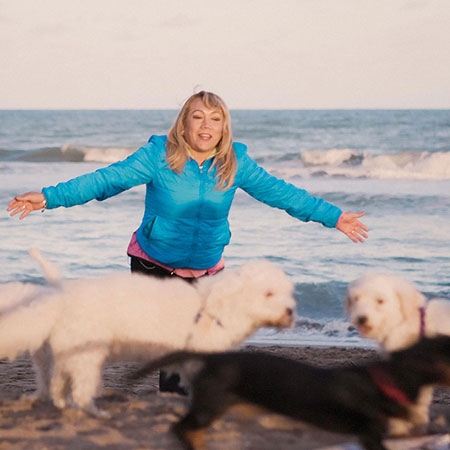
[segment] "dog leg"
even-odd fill
[[[432,393],[432,388],[426,388],[421,390],[419,401],[408,409],[409,414],[409,418],[407,419],[394,418],[389,420],[388,433],[389,436],[398,437],[425,433],[429,422],[429,400],[431,403]]]
[[[53,368],[53,358],[50,346],[46,343],[34,353],[32,360],[36,375],[37,391],[32,397],[37,400],[46,401],[50,400],[50,386]]]
[[[200,450],[205,449],[204,436],[204,431],[214,420],[225,412],[234,402],[234,398],[231,394],[227,392],[227,384],[210,373],[202,377],[196,378],[192,386],[192,400],[190,408],[186,416],[173,426],[173,431],[187,450]]]
[[[413,427],[412,423],[410,421],[403,419],[399,419],[395,418],[389,420],[388,425],[388,435],[393,437],[397,437],[406,436],[410,434]]]
[[[183,445],[186,450],[202,450],[206,449],[204,439],[204,433],[205,427],[201,427],[195,417],[189,413],[182,419],[172,427],[172,430],[177,437]]]
[[[94,399],[101,387],[101,375],[103,363],[107,352],[97,351],[87,351],[82,355],[78,355],[70,362],[71,368],[70,372],[72,381],[72,397],[75,405],[85,412],[97,418],[110,418],[110,414],[107,411],[99,410],[95,404]]]
[[[62,409],[68,405],[66,400],[69,393],[70,387],[70,379],[68,375],[64,370],[60,363],[56,363],[54,369],[54,373],[50,385],[50,392],[53,403],[57,408]]]
[[[432,402],[433,396],[433,387],[425,387],[420,390],[419,396],[416,402],[416,405],[409,410],[410,416],[410,420],[413,424],[414,428],[413,432],[421,434],[425,433],[427,431],[427,427],[429,423],[429,406]]]

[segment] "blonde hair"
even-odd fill
[[[207,108],[211,109],[215,108],[220,110],[223,116],[223,124],[222,137],[217,146],[212,167],[216,166],[217,188],[223,190],[230,188],[233,184],[237,166],[236,157],[232,145],[231,118],[228,108],[223,100],[217,95],[212,92],[201,91],[188,98],[182,107],[175,122],[169,131],[167,143],[167,161],[171,169],[177,173],[181,173],[184,168],[189,156],[188,150],[189,146],[183,135],[187,118],[192,102],[199,98]]]

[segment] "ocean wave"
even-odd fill
[[[405,152],[386,154],[374,154],[367,152],[361,152],[351,149],[331,149],[329,150],[309,150],[301,152],[300,159],[301,165],[299,165],[297,175],[308,176],[336,177],[357,178],[382,179],[450,180],[450,152]],[[290,167],[290,176],[295,176],[295,168]]]
[[[355,178],[388,179],[444,180],[450,179],[450,152],[406,152],[377,154],[350,149],[319,149],[315,150],[304,150],[297,153],[272,154],[263,158],[252,155],[268,169],[285,178],[296,177],[332,177]],[[136,150],[136,147],[88,146],[66,144],[60,147],[45,148],[28,151],[10,151],[0,149],[0,161],[35,162],[93,162],[108,164],[124,159]]]
[[[352,165],[360,165],[364,158],[363,155],[354,150],[348,149],[332,149],[330,150],[313,150],[301,152],[301,160],[305,167],[328,166],[336,167]]]
[[[86,146],[67,144],[60,147],[52,147],[28,151],[14,151],[0,150],[0,160],[7,161],[38,162],[95,162],[108,164],[116,162],[125,158],[135,151],[136,147],[112,147]]]
[[[376,347],[375,343],[371,340],[362,338],[354,327],[347,321],[338,319],[325,321],[316,320],[305,317],[300,317],[296,320],[294,328],[279,330],[271,328],[264,328],[257,331],[247,343],[253,344],[276,345],[322,345],[337,346]]]

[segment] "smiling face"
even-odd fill
[[[206,159],[216,147],[221,139],[223,134],[224,118],[222,111],[218,108],[211,108],[206,107],[201,99],[197,97],[191,104],[185,120],[184,129],[184,137],[191,149],[192,157],[200,164]]]

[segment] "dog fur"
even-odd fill
[[[373,339],[379,344],[382,351],[386,353],[406,348],[420,339],[421,333],[428,338],[441,334],[450,336],[450,301],[435,298],[427,301],[425,297],[415,286],[403,279],[393,275],[374,272],[368,272],[348,285],[346,301],[346,311],[352,323],[363,337]],[[392,433],[397,435],[410,433],[414,427],[425,427],[429,421],[429,406],[432,400],[432,388],[424,388],[420,396],[420,400],[413,409],[409,422],[399,421],[392,421]]]
[[[43,257],[39,249],[33,248],[29,250],[30,256],[39,263],[46,282],[45,286],[37,283],[14,281],[10,282],[0,283],[0,319],[14,313],[15,309],[26,308],[28,304],[39,296],[48,294],[55,291],[61,280],[61,275],[59,269],[52,263]],[[53,362],[51,352],[46,342],[42,342],[40,346],[34,347],[31,356],[33,365],[36,375],[37,390],[31,397],[42,400],[46,400],[50,399],[49,388]]]
[[[102,368],[105,362],[126,359],[150,359],[176,350],[187,349],[218,351],[233,348],[255,332],[258,328],[267,326],[282,327],[292,326],[295,307],[292,283],[281,269],[268,261],[254,261],[233,269],[226,269],[213,277],[204,277],[192,284],[176,278],[160,279],[140,274],[118,273],[92,279],[70,279],[61,281],[58,289],[54,292],[39,296],[24,307],[18,307],[0,318],[0,357],[14,358],[24,351],[33,352],[47,342],[53,354],[54,368],[50,389],[53,402],[59,409],[68,406],[70,402],[86,412],[99,416],[107,416],[106,412],[97,410],[94,399],[100,388]]]
[[[239,351],[210,354],[179,352],[150,363],[132,375],[133,379],[140,378],[168,364],[193,361],[200,366],[192,381],[192,400],[187,415],[172,427],[186,449],[197,450],[204,448],[204,431],[217,418],[235,404],[245,402],[309,423],[329,431],[356,435],[366,450],[386,450],[382,442],[387,429],[388,419],[394,417],[407,417],[409,413],[407,403],[416,401],[421,386],[433,384],[450,385],[450,337],[438,337],[430,339],[425,339],[408,349],[392,353],[387,360],[334,368],[321,368],[267,353]]]

